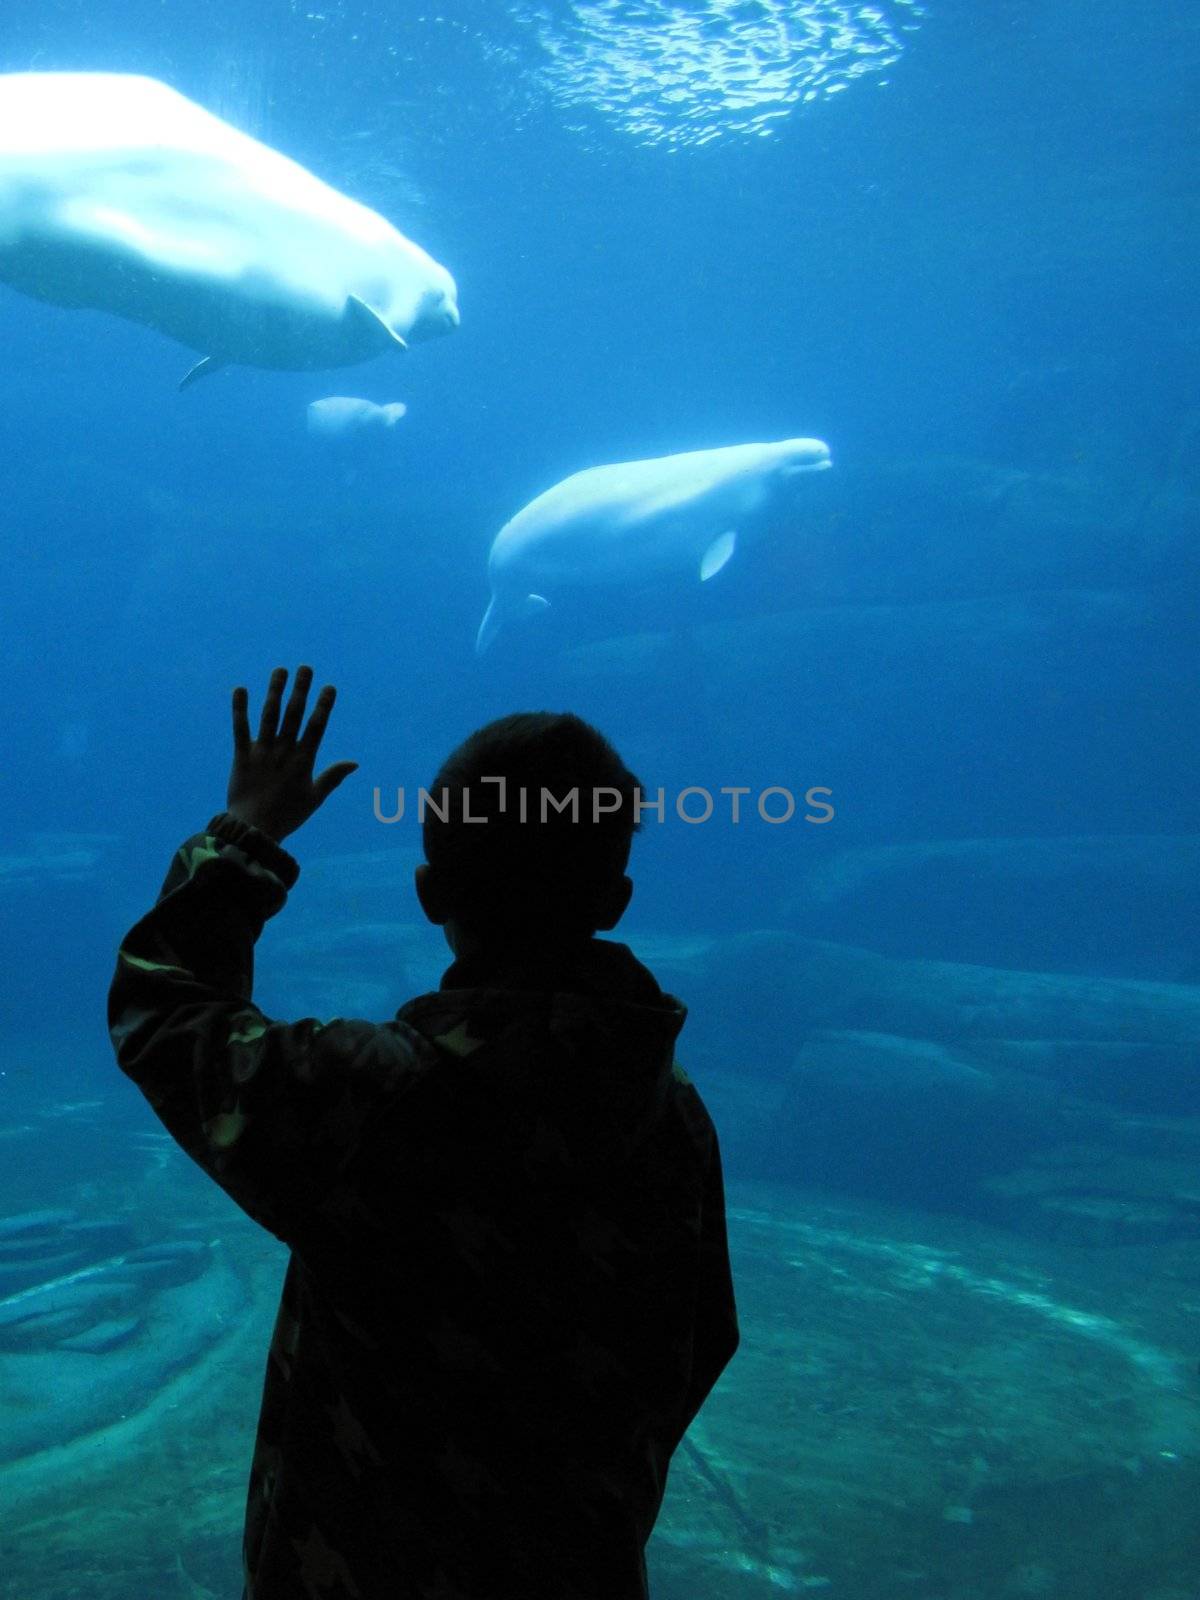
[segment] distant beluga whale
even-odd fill
[[[204,354],[180,387],[229,363],[286,371],[346,367],[458,326],[456,286],[449,272],[378,213],[338,192],[292,160],[242,133],[163,83],[144,76],[108,73],[30,72],[0,75],[0,280],[32,296],[63,306],[103,309],[155,329]]]
[[[703,583],[722,570],[740,543],[756,534],[774,511],[782,507],[801,476],[831,467],[829,448],[821,439],[795,438],[772,443],[746,444],[586,469],[565,479],[530,502],[500,530],[491,548],[488,567],[492,598],[478,631],[475,650],[482,655],[505,624],[545,609],[557,591],[597,585],[630,586],[689,573]]]
[[[310,434],[332,439],[351,439],[363,434],[392,430],[406,414],[408,408],[401,401],[380,405],[362,398],[343,396],[330,396],[310,403],[307,408],[307,427]]]

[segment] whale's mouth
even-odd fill
[[[833,464],[829,448],[822,441],[812,441],[808,449],[785,463],[781,470],[783,477],[788,478],[804,473],[828,470]]]

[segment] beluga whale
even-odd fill
[[[155,78],[115,73],[26,72],[0,75],[0,282],[55,305],[106,310],[165,334],[203,355],[180,386],[231,363],[281,371],[346,367],[449,331],[459,324],[456,284],[448,271],[377,212],[337,191],[293,160],[250,137]]]
[[[307,427],[310,434],[330,439],[345,440],[364,434],[392,430],[407,413],[407,406],[402,402],[393,402],[381,405],[359,397],[332,396],[310,402],[307,408]]]
[[[742,544],[753,538],[789,501],[802,477],[831,467],[829,447],[817,438],[793,438],[773,443],[744,444],[590,468],[569,476],[531,501],[500,530],[490,550],[488,572],[492,596],[476,637],[476,653],[485,652],[505,625],[547,609],[556,592],[592,586],[641,586],[656,580],[690,576],[705,583],[722,570]]]

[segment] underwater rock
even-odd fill
[[[5,1298],[31,1286],[62,1277],[109,1252],[115,1254],[133,1243],[131,1225],[119,1219],[86,1219],[67,1209],[51,1208],[0,1218],[0,1304]]]
[[[58,1346],[88,1349],[87,1336],[102,1328],[98,1346],[110,1348],[113,1325],[134,1315],[139,1320],[153,1292],[184,1284],[208,1269],[210,1248],[198,1240],[164,1240],[141,1246],[132,1245],[133,1228],[120,1222],[87,1221],[66,1210],[42,1210],[0,1220],[0,1351],[30,1351]],[[116,1244],[130,1244],[115,1255],[97,1258],[97,1251]]]
[[[25,1351],[48,1348],[75,1337],[105,1320],[109,1313],[118,1314],[127,1310],[136,1298],[138,1286],[129,1278],[114,1276],[75,1283],[62,1280],[20,1291],[0,1301],[0,1352]]]
[[[1002,965],[1062,967],[1155,951],[1170,970],[1162,974],[1172,981],[1182,974],[1186,952],[1200,950],[1200,902],[1189,887],[1200,880],[1200,835],[1162,836],[1121,835],[937,840],[840,850],[809,868],[797,892],[784,903],[789,918],[817,921],[834,941],[871,928],[873,947],[913,954],[956,952],[958,959]],[[937,946],[927,952],[914,950],[914,942]],[[913,906],[921,907],[920,926],[914,926]]]
[[[716,1116],[729,1169],[736,1176],[829,1184],[879,1199],[950,1208],[1045,1234],[1044,1218],[1031,1203],[1003,1200],[983,1187],[1059,1145],[1085,1145],[1139,1159],[1185,1144],[1197,1097],[1195,1058],[1200,1035],[1200,988],[1032,973],[933,962],[902,961],[777,931],[707,941],[662,941],[653,969],[664,986],[685,997],[691,1010],[679,1052]],[[1194,1237],[1195,1215],[1175,1200],[1144,1233],[1159,1238]],[[1067,1211],[1054,1218],[1057,1232],[1081,1243],[1101,1229],[1096,1217],[1079,1212],[1076,1227]]]
[[[77,1213],[67,1208],[53,1207],[33,1210],[0,1218],[0,1249],[27,1247],[31,1243],[54,1237],[56,1229],[71,1222],[77,1217]]]
[[[76,1350],[81,1335],[138,1309],[140,1315],[153,1291],[189,1282],[208,1266],[209,1247],[195,1240],[163,1240],[61,1273],[61,1252],[37,1264],[43,1272],[53,1269],[54,1275],[11,1291],[0,1299],[0,1350],[36,1350],[74,1340]]]
[[[962,1045],[986,1040],[1115,1042],[1173,1046],[1200,1043],[1200,986],[1022,971],[939,961],[901,960],[854,947],[777,931],[763,931],[710,940],[704,951],[661,960],[655,973],[663,984],[686,998],[691,1008],[687,1036],[737,1072],[770,1074],[788,1070],[804,1040],[819,1030],[862,1030]]]
[[[703,1092],[718,1125],[727,1170],[732,1177],[798,1183],[808,1188],[985,1220],[1031,1236],[1077,1246],[1143,1244],[1200,1239],[1200,1132],[1193,1121],[1133,1118],[1063,1092],[1059,1086],[1002,1066],[982,1065],[972,1047],[857,1031],[815,1033],[802,1047],[790,1072],[777,1080],[736,1085],[726,1072],[700,1073]]]
[[[7,1464],[93,1434],[152,1406],[166,1384],[203,1360],[208,1351],[235,1326],[247,1303],[243,1285],[220,1249],[207,1248],[187,1281],[154,1283],[120,1278],[119,1267],[92,1282],[86,1304],[62,1305],[56,1317],[48,1313],[41,1325],[11,1325],[9,1342],[0,1341],[0,1463]]]
[[[26,850],[0,857],[0,887],[16,884],[73,883],[93,880],[103,863],[107,847],[117,842],[115,835],[60,833],[41,833],[29,836]]]
[[[1187,1122],[1148,1124],[1064,1093],[1058,1085],[1000,1066],[982,1067],[971,1048],[862,1032],[829,1032],[807,1040],[786,1080],[774,1115],[760,1120],[759,1138],[776,1174],[798,1173],[803,1181],[884,1201],[965,1212],[1075,1244],[1116,1244],[1200,1238],[1200,1131]]]
[[[1196,1131],[1200,990],[1190,986],[1029,973],[935,962],[902,961],[783,933],[760,933],[659,948],[654,966],[662,984],[687,998],[691,1011],[679,1053],[713,1110],[731,1176],[818,1185],[883,1201],[957,1212],[1075,1245],[1162,1242],[1200,1237],[1200,1135]],[[1046,1179],[1011,1193],[999,1186],[1030,1167],[1042,1173],[1058,1152],[1087,1151],[1091,1175]],[[1136,1192],[1113,1174],[1115,1161],[1146,1175]]]
[[[410,997],[436,989],[443,971],[452,959],[439,929],[430,925],[367,920],[323,926],[316,916],[280,929],[276,948],[280,958],[277,968],[262,964],[260,980],[267,1010],[277,1014],[390,1018]],[[410,875],[391,894],[392,901],[412,893]],[[367,890],[370,899],[386,900],[389,895]]]
[[[142,1318],[134,1316],[101,1321],[74,1337],[60,1339],[57,1346],[61,1349],[100,1355],[116,1348],[132,1338],[142,1327]]]
[[[1026,471],[1005,462],[929,455],[905,460],[862,461],[838,476],[835,522],[822,539],[818,526],[807,537],[821,542],[819,567],[828,584],[818,598],[866,601],[935,600],[1045,588],[1141,587],[1178,581],[1181,572],[1196,573],[1200,559],[1188,531],[1200,507],[1185,486],[1166,494],[1158,484],[1148,490],[1142,478],[1083,469],[1073,472]]]
[[[1097,1108],[1071,1104],[1048,1083],[1002,1069],[984,1069],[944,1043],[865,1032],[824,1032],[809,1038],[798,1054],[776,1112],[762,1134],[777,1156],[777,1171],[797,1172],[805,1183],[832,1187],[896,1203],[959,1207],[986,1177],[1007,1172],[1037,1149],[1063,1140],[1098,1140],[1110,1133],[1114,1118]]]
[[[1148,1043],[1067,1039],[1043,1040],[972,1040],[969,1053],[977,1062],[1006,1066],[1023,1073],[1048,1078],[1068,1092],[1111,1106],[1116,1110],[1163,1116],[1191,1117],[1200,1115],[1200,1074],[1197,1070],[1197,1047],[1193,1044]]]
[[[985,1179],[981,1187],[993,1215],[1032,1234],[1077,1246],[1105,1247],[1160,1244],[1200,1238],[1200,1133],[1193,1127],[1167,1130],[1156,1126],[1143,1142],[1148,1148],[1135,1150],[1085,1143],[1039,1152],[1022,1169]]]

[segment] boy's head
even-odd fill
[[[641,786],[600,732],[570,713],[518,713],[490,723],[473,734],[446,759],[430,787],[422,830],[426,864],[417,869],[417,892],[427,916],[446,927],[452,947],[513,942],[553,945],[614,927],[627,906],[633,888],[625,873],[636,822],[634,800]]]

